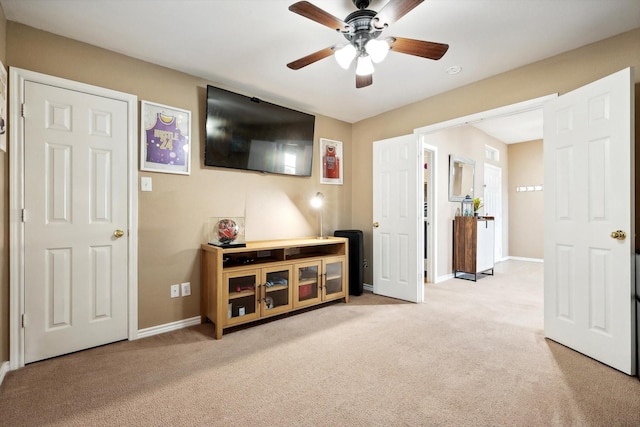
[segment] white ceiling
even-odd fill
[[[332,58],[327,58],[296,71],[287,68],[285,64],[316,51],[345,41],[343,37],[326,27],[289,11],[288,6],[296,0],[0,0],[7,19],[201,77],[214,85],[304,111],[328,116],[352,123],[556,54],[621,33],[640,26],[640,0],[427,0],[382,33],[386,36],[398,36],[450,44],[450,49],[439,62],[393,52],[375,70],[372,86],[356,90],[354,70],[342,70]],[[351,0],[310,0],[313,4],[342,19],[355,9]],[[388,0],[372,0],[369,9],[380,10]],[[462,73],[450,76],[445,70],[454,65],[462,67]]]
[[[515,114],[499,116],[494,118],[485,119],[469,124],[479,129],[505,143],[509,144],[529,141],[538,140],[543,138],[543,112],[541,108],[523,112]]]

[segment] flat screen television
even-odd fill
[[[311,176],[312,168],[315,116],[208,85],[207,96],[205,143],[205,166],[221,167],[298,176]]]

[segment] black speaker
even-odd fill
[[[337,230],[333,233],[335,237],[343,237],[348,239],[349,263],[349,295],[361,295],[363,292],[363,287],[364,273],[363,271],[364,253],[363,232],[360,230]]]

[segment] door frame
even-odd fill
[[[491,118],[515,114],[536,109],[541,109],[544,104],[550,100],[558,97],[558,93],[551,94],[512,104],[464,116],[414,129],[413,133],[418,136],[423,145],[429,142],[429,135],[449,128],[466,125],[473,122]],[[438,252],[441,246],[445,246],[445,242],[439,242],[434,234],[434,244],[431,252]],[[440,277],[435,276],[434,284],[446,280],[454,276],[451,273]],[[439,225],[435,217],[431,224],[433,229],[437,229]],[[503,258],[506,258],[503,253]]]
[[[24,329],[22,325],[22,316],[24,312],[24,224],[22,220],[22,210],[24,206],[24,127],[21,114],[24,97],[24,83],[28,81],[109,98],[126,102],[128,106],[127,153],[127,192],[128,208],[127,217],[128,241],[128,340],[137,339],[138,325],[138,275],[137,262],[138,232],[137,155],[138,115],[137,96],[121,92],[14,67],[10,67],[10,110],[9,193],[9,229],[10,245],[9,270],[10,274],[9,285],[10,297],[9,318],[10,322],[9,331],[9,369],[14,370],[24,366]]]
[[[428,234],[426,243],[428,252],[427,275],[427,283],[435,283],[437,277],[437,265],[438,251],[434,248],[437,244],[437,236],[438,236],[436,224],[437,224],[438,202],[438,147],[424,142],[423,138],[419,138],[422,146],[422,150],[430,152],[431,160],[428,166],[429,182],[428,200],[423,200],[423,204],[427,201],[429,213],[429,222],[427,226]]]

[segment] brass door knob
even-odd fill
[[[625,240],[626,236],[626,234],[624,231],[620,230],[616,230],[611,233],[611,238],[613,238],[619,240]]]
[[[379,222],[374,222],[373,225],[374,228],[378,228],[379,226]]]
[[[125,231],[118,229],[114,231],[113,235],[117,238],[119,238],[123,236]]]

